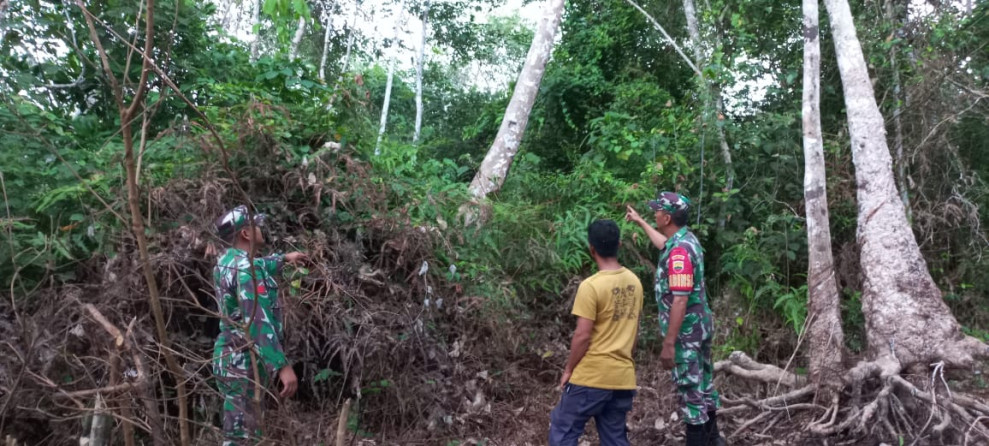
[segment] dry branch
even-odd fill
[[[806,378],[784,370],[772,365],[762,364],[755,361],[743,352],[735,351],[730,355],[728,360],[720,361],[715,364],[715,372],[721,372],[736,375],[746,379],[756,380],[771,384],[781,384],[791,388],[798,388],[806,385]]]
[[[336,446],[344,446],[346,440],[347,424],[351,403],[351,399],[347,398],[344,403],[338,420],[338,424],[336,434]]]
[[[94,23],[94,17],[80,0],[75,3],[83,12],[90,32],[90,36],[99,53],[106,76],[110,79],[119,112],[124,146],[124,166],[126,173],[127,199],[131,216],[131,229],[137,244],[141,263],[149,293],[148,297],[162,354],[175,382],[178,399],[180,442],[183,446],[190,445],[190,435],[188,419],[188,405],[184,371],[172,352],[157,283],[151,267],[147,241],[144,233],[145,229],[139,202],[140,193],[138,188],[133,133],[131,126],[131,120],[143,105],[145,95],[147,91],[148,76],[154,68],[149,55],[153,47],[154,37],[154,0],[146,0],[145,27],[145,46],[143,51],[141,76],[129,106],[124,103],[124,88],[119,83],[112,71],[107,54],[97,33]]]

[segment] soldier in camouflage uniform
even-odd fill
[[[275,279],[286,261],[292,263],[305,260],[305,254],[295,252],[283,255],[277,254],[264,257],[253,257],[258,249],[264,245],[265,239],[261,229],[265,217],[257,213],[251,218],[246,206],[241,205],[226,214],[216,222],[217,235],[230,245],[220,256],[214,271],[214,283],[220,319],[220,332],[214,346],[213,369],[218,388],[224,399],[222,409],[224,446],[256,443],[261,436],[261,421],[265,391],[276,374],[283,387],[279,394],[283,399],[292,396],[297,388],[297,378],[282,348],[283,329],[278,298],[278,287]]]
[[[660,359],[664,368],[671,370],[682,419],[687,425],[686,446],[724,445],[724,441],[718,430],[715,411],[720,407],[719,395],[713,386],[713,365],[711,355],[711,342],[713,334],[713,314],[708,304],[704,279],[703,251],[697,238],[687,227],[689,200],[674,192],[664,192],[647,204],[655,212],[656,228],[652,227],[629,206],[626,217],[627,221],[633,221],[643,228],[653,243],[661,252],[657,265],[655,291],[659,310],[660,333],[664,340]]]

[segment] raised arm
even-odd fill
[[[635,223],[641,227],[655,247],[661,250],[665,248],[667,237],[662,234],[640,216],[635,209],[628,205],[627,206],[626,221]]]

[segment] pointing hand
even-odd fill
[[[639,223],[643,221],[643,219],[631,205],[627,205],[626,208],[627,212],[626,213],[625,220],[628,222],[632,222]]]

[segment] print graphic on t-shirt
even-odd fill
[[[635,319],[639,316],[635,310],[635,303],[636,289],[634,285],[629,285],[623,288],[617,287],[612,288],[612,299],[614,303],[614,312],[612,318],[613,322],[623,319]]]

